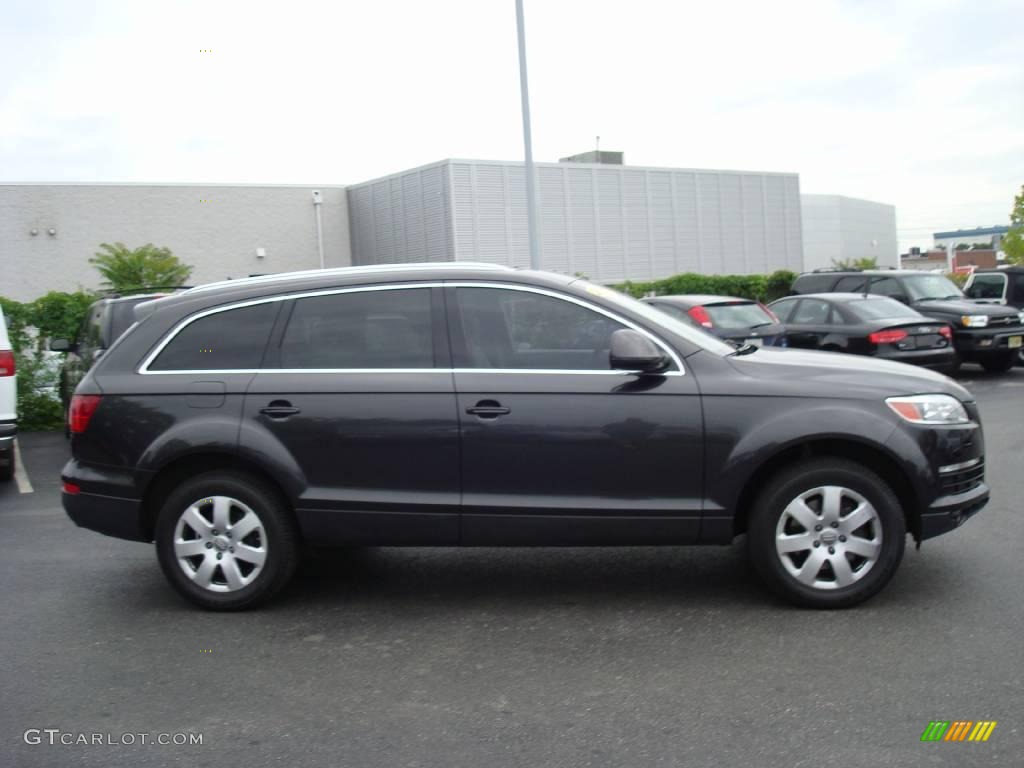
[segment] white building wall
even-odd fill
[[[804,254],[804,270],[832,267],[836,261],[875,257],[879,266],[899,267],[899,251],[896,230],[896,214],[894,206],[876,202],[835,195],[803,194],[801,198]]]
[[[312,189],[320,189],[323,198],[322,215],[326,266],[343,266],[351,264],[346,195],[344,187],[120,184],[0,184],[0,295],[28,301],[52,290],[98,289],[102,278],[89,261],[103,242],[121,242],[132,248],[148,243],[169,248],[180,260],[193,267],[190,285],[262,273],[317,268],[319,263]],[[265,248],[265,257],[257,258],[256,248]]]
[[[568,273],[581,273],[600,281],[645,280],[690,271],[713,273],[761,273],[781,269],[800,270],[802,263],[799,187],[797,175],[578,164],[537,164],[540,229],[544,269]],[[451,160],[348,188],[355,264],[400,261],[455,260],[487,261],[526,267],[529,261],[524,168],[519,162]],[[434,221],[435,237],[408,236],[409,228],[424,220]],[[429,182],[428,194],[401,195],[395,191],[409,186],[422,192]],[[439,224],[445,217],[449,223],[447,231]]]

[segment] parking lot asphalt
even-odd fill
[[[13,482],[0,487],[0,681],[0,766],[492,766],[1020,766],[1024,758],[1024,367],[997,377],[966,367],[961,379],[977,396],[985,427],[991,504],[961,529],[907,551],[901,570],[881,595],[853,611],[817,612],[789,608],[764,592],[746,567],[741,548],[474,549],[363,548],[315,556],[273,605],[240,615],[207,613],[189,607],[164,583],[151,545],[120,541],[74,527],[59,506],[59,471],[68,453],[62,434],[24,434],[21,457],[35,491],[22,494]],[[930,720],[997,720],[988,743],[919,742]],[[123,734],[181,733],[202,734],[202,745],[122,745]],[[28,729],[104,735],[100,744],[25,743]]]

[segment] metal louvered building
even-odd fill
[[[802,270],[803,260],[799,183],[797,174],[745,172],[570,163],[536,164],[543,269],[584,274],[597,281],[644,280],[690,271],[712,274],[766,273],[779,269]],[[347,187],[353,264],[466,260],[495,262],[524,267],[529,265],[524,169],[522,163],[470,160],[444,161]]]

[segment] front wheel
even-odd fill
[[[234,472],[214,471],[187,480],[169,494],[158,516],[156,528],[156,548],[161,567],[174,588],[190,601],[204,608],[223,611],[250,608],[268,600],[287,583],[296,568],[298,536],[290,514],[278,494],[258,478]]]
[[[755,570],[773,591],[796,605],[818,608],[841,608],[853,606],[873,596],[890,581],[903,556],[906,532],[904,517],[897,498],[882,479],[862,465],[843,459],[825,458],[795,466],[781,472],[761,491],[748,530],[748,549]]]
[[[1016,363],[1019,355],[1011,352],[1003,355],[989,356],[984,357],[979,360],[980,364],[986,371],[994,373],[1001,373],[1009,371]]]

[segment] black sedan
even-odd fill
[[[761,303],[742,298],[712,295],[672,295],[646,298],[642,301],[668,314],[705,330],[723,339],[740,344],[749,344],[756,347],[767,346],[787,346],[785,328],[770,310]]]
[[[925,316],[896,300],[881,296],[856,293],[826,293],[786,297],[772,303],[769,307],[785,325],[789,346],[801,348],[869,355],[951,372],[955,366],[955,352],[952,342],[952,330],[947,324]]]

